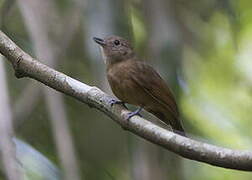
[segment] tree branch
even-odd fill
[[[120,105],[117,105],[110,107],[109,101],[112,97],[106,94],[96,87],[92,87],[78,81],[43,64],[39,62],[24,52],[3,33],[0,30],[0,51],[12,64],[16,73],[15,73],[18,78],[25,77],[29,77],[37,80],[46,85],[72,97],[82,102],[103,112],[116,122],[121,125],[123,129],[127,130],[151,142],[161,146],[168,150],[180,155],[185,158],[202,162],[221,167],[240,170],[252,171],[252,152],[250,151],[233,150],[219,147],[205,143],[200,142],[187,138],[181,136],[160,127],[140,117],[136,116],[132,117],[130,120],[126,120],[126,115],[129,111]]]

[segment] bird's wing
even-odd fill
[[[179,114],[176,102],[172,93],[168,87],[165,82],[155,70],[150,66],[149,65],[142,62],[137,61],[134,66],[136,66],[135,68],[140,69],[137,71],[135,71],[131,73],[132,79],[136,83],[147,93],[151,96],[159,103],[165,106],[169,112],[173,117],[177,119]],[[136,73],[138,74],[133,74]]]

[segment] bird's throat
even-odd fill
[[[102,56],[102,58],[105,64],[107,64],[107,56],[105,54],[103,47],[100,47]]]

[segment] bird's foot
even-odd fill
[[[141,107],[136,110],[132,112],[128,113],[126,117],[128,117],[126,119],[128,120],[132,117],[136,115],[137,115],[141,117],[143,116],[140,114],[140,111],[143,109]]]
[[[118,104],[122,105],[126,108],[127,108],[124,102],[119,100],[113,99],[109,100],[108,104],[109,103],[111,107],[116,104]]]

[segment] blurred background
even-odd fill
[[[138,54],[141,58],[154,66],[171,87],[176,96],[185,128],[189,135],[195,139],[220,146],[231,148],[252,150],[252,118],[251,114],[252,104],[252,2],[248,0],[200,0],[196,1],[176,0],[0,0],[0,27],[5,33],[24,50],[44,63],[68,75],[92,86],[97,86],[107,93],[112,94],[107,82],[105,74],[105,67],[98,46],[92,40],[92,36],[101,37],[113,34],[122,36],[132,42]],[[83,104],[69,97],[59,93],[29,78],[16,79],[12,67],[6,61],[0,60],[0,72],[1,76],[0,91],[0,118],[1,128],[5,129],[5,122],[13,133],[17,157],[16,162],[19,167],[22,179],[43,180],[65,179],[78,180],[82,179],[95,180],[203,180],[221,180],[225,179],[234,180],[251,180],[252,174],[246,172],[224,169],[184,159],[174,154],[148,142],[124,130],[102,113]],[[6,179],[4,175],[7,169],[1,168],[0,179]],[[145,118],[154,118],[146,113]]]

